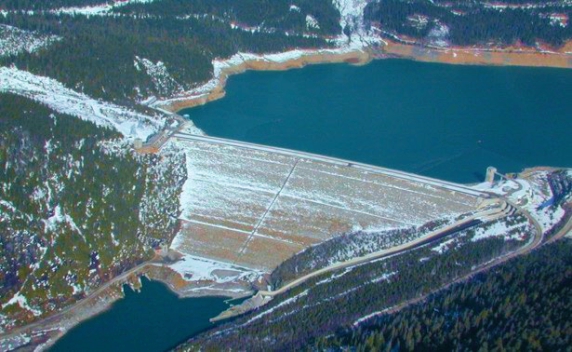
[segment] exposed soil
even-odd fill
[[[453,64],[476,65],[495,65],[518,66],[572,68],[572,41],[568,42],[565,46],[557,50],[552,50],[547,47],[545,52],[539,52],[537,49],[523,46],[515,46],[503,48],[474,48],[470,47],[430,48],[418,45],[406,44],[391,41],[387,41],[388,45],[383,47],[379,51],[379,57],[389,57],[406,58],[426,62],[435,62]]]

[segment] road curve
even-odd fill
[[[418,238],[413,241],[388,249],[382,250],[360,257],[326,267],[315,271],[299,278],[274,291],[260,291],[247,301],[252,303],[232,307],[210,320],[212,322],[222,321],[244,313],[250,310],[264,305],[274,297],[285,292],[294,287],[297,286],[310,279],[329,272],[369,262],[404,252],[435,241],[452,233],[471,227],[478,223],[483,219],[490,221],[506,216],[514,211],[514,208],[506,202],[497,203],[495,207],[487,207],[473,215]]]

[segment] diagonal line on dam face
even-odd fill
[[[258,230],[262,224],[278,198],[288,183],[289,180],[295,169],[298,164],[299,160],[296,160],[284,182],[281,187],[275,195],[272,201],[264,213],[260,218],[254,228],[250,236],[245,242],[239,251],[239,260],[242,255],[250,242],[253,236],[257,234]]]
[[[485,195],[466,186],[392,170],[317,155],[217,138],[176,133],[175,137],[179,145],[186,150],[188,178],[181,197],[181,228],[170,246],[179,252],[263,270],[270,270],[284,260],[308,246],[324,241],[334,236],[357,229],[384,229],[420,225],[432,220],[476,210],[479,197]]]

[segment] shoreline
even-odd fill
[[[260,71],[283,71],[318,64],[345,63],[356,65],[365,65],[374,59],[373,53],[364,49],[341,48],[340,49],[295,50],[282,53],[261,55],[239,53],[226,60],[217,60],[213,61],[214,69],[214,77],[206,83],[192,90],[170,98],[155,101],[149,104],[150,107],[168,111],[175,114],[182,109],[196,107],[223,98],[226,93],[225,89],[227,81],[230,76],[242,73],[249,70]]]
[[[365,65],[374,60],[393,58],[424,62],[460,65],[507,66],[563,68],[572,68],[572,40],[563,47],[563,52],[539,51],[535,49],[511,48],[504,49],[495,48],[457,47],[444,48],[430,47],[413,44],[404,44],[389,40],[382,39],[385,44],[375,48],[364,46],[335,48],[331,49],[297,50],[271,54],[259,54],[238,53],[225,60],[213,60],[214,71],[212,79],[196,88],[165,99],[149,99],[141,104],[175,114],[184,109],[203,105],[222,98],[226,95],[225,87],[229,77],[249,70],[258,71],[282,71],[301,68],[310,65],[338,63],[345,63],[355,65]]]
[[[61,338],[78,325],[110,310],[114,303],[125,298],[124,285],[128,285],[132,290],[138,292],[142,287],[141,277],[143,276],[150,280],[159,282],[180,299],[204,297],[219,297],[232,300],[248,297],[253,294],[245,291],[240,293],[232,291],[224,291],[224,287],[211,292],[200,286],[195,287],[196,291],[188,291],[184,289],[193,286],[193,282],[184,280],[181,276],[166,265],[149,260],[143,263],[125,274],[117,277],[117,281],[111,282],[105,287],[100,288],[88,296],[65,309],[55,314],[23,326],[17,327],[11,331],[7,331],[0,336],[0,350],[7,344],[17,349],[21,348],[25,349],[31,347],[36,351],[46,350],[53,346]],[[184,286],[179,282],[185,282]]]

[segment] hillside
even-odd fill
[[[1,244],[0,249],[0,317],[3,330],[46,316],[84,297],[104,282],[135,265],[152,257],[151,247],[161,241],[170,241],[175,223],[168,213],[176,213],[178,205],[176,198],[185,176],[178,163],[167,164],[154,156],[140,156],[133,153],[117,132],[52,110],[28,99],[8,94],[0,94],[0,217]]]
[[[307,273],[331,265],[327,261],[339,262],[385,248],[386,233],[359,233],[336,237],[299,253],[284,262],[271,275],[271,287],[255,296],[240,307],[228,309],[237,312],[238,317],[198,336],[189,340],[176,349],[183,351],[233,349],[253,351],[266,350],[293,350],[325,346],[338,347],[354,343],[365,349],[365,339],[375,339],[366,334],[360,341],[362,332],[359,328],[363,322],[376,321],[374,318],[421,301],[454,283],[461,282],[519,255],[525,255],[546,243],[564,235],[570,230],[571,222],[572,173],[568,170],[534,171],[527,176],[532,188],[524,187],[524,180],[501,182],[492,192],[509,192],[508,201],[519,205],[517,210],[495,220],[486,217],[450,232],[434,241],[393,254],[359,262],[350,261],[343,267],[332,265],[332,269],[310,277]],[[413,234],[444,225],[447,221],[434,221],[419,228],[390,231],[392,241],[400,241]],[[383,333],[389,347],[407,343],[407,347],[422,343],[419,338],[407,336],[405,341],[398,342],[396,331],[406,331],[386,328]],[[561,318],[554,316],[553,324],[560,324],[558,330],[565,331]],[[512,291],[501,296],[507,302],[516,299]],[[447,349],[462,346],[452,336]],[[439,348],[438,342],[423,342],[427,348]],[[536,194],[524,202],[522,194]],[[519,274],[518,280],[527,281],[527,275]],[[294,282],[299,282],[287,290],[281,290]],[[510,193],[509,188],[517,186],[518,190]],[[401,324],[416,324],[416,319]],[[509,320],[510,307],[504,317]],[[478,337],[482,341],[485,327]],[[339,333],[340,339],[329,337]],[[568,280],[566,274],[558,280]],[[450,335],[459,333],[461,326]],[[295,280],[307,276],[305,281]],[[528,329],[527,325],[522,325],[521,329]]]
[[[572,303],[570,299],[572,284],[572,239],[566,239],[559,243],[554,243],[527,256],[521,257],[483,274],[478,275],[468,282],[456,285],[443,292],[433,295],[424,302],[395,313],[374,317],[339,330],[332,336],[319,339],[313,344],[316,349],[345,350],[352,348],[363,351],[400,349],[411,350],[444,350],[461,349],[476,350],[480,348],[516,350],[564,350],[572,344],[569,317],[572,312]]]
[[[370,2],[365,9],[364,17],[380,28],[381,32],[389,38],[397,38],[403,41],[414,41],[420,44],[439,47],[458,46],[471,46],[500,47],[524,45],[531,47],[541,47],[544,43],[556,50],[572,38],[572,30],[569,24],[569,19],[572,14],[572,5],[564,1],[502,1],[498,2],[480,1],[426,1],[416,0],[412,1],[390,0],[388,1]]]
[[[263,2],[259,1],[223,2],[167,0],[154,2],[127,1],[114,6],[92,7],[93,1],[62,1],[54,4],[32,5],[31,9],[39,8],[43,11],[25,12],[16,11],[24,8],[23,3],[7,1],[0,5],[5,11],[0,17],[0,23],[43,36],[56,36],[60,39],[33,53],[15,50],[0,60],[1,65],[15,64],[35,74],[48,76],[64,83],[67,87],[84,92],[94,97],[127,104],[143,100],[151,96],[167,97],[181,91],[190,89],[200,82],[207,81],[213,74],[212,59],[229,57],[238,52],[264,53],[285,51],[294,48],[313,48],[329,46],[323,38],[324,35],[336,35],[339,31],[339,14],[330,2],[324,1],[305,1],[291,9],[289,1]],[[307,24],[306,16],[314,20]]]

